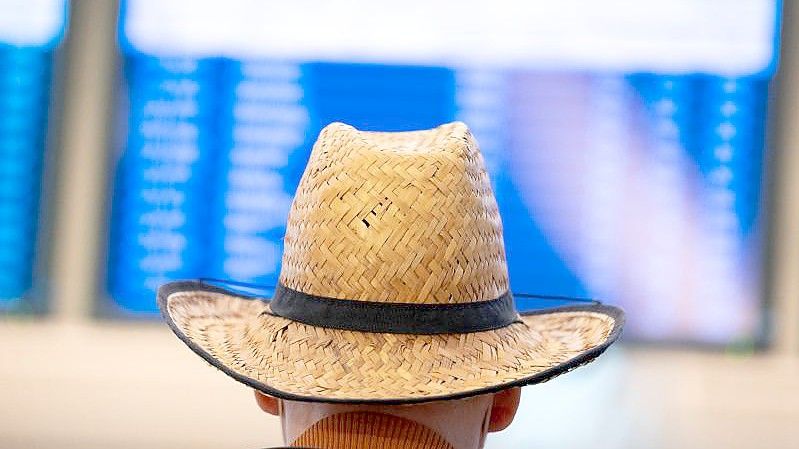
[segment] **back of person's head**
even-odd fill
[[[256,392],[256,401],[263,411],[281,417],[285,441],[295,447],[301,446],[330,449],[474,449],[482,447],[487,433],[503,430],[513,421],[519,402],[521,389],[513,388],[496,393],[481,395],[466,399],[442,401],[411,405],[369,405],[314,403],[282,400]]]
[[[569,306],[548,306],[519,314],[511,291],[499,210],[478,144],[465,124],[456,121],[430,130],[402,132],[364,132],[339,122],[324,127],[313,149],[288,214],[279,282],[271,299],[200,281],[170,283],[159,289],[159,304],[170,328],[199,356],[237,380],[259,391],[258,401],[263,409],[281,416],[286,441],[299,446],[321,446],[325,449],[415,448],[420,449],[475,449],[482,446],[487,432],[509,426],[517,408],[520,386],[546,381],[596,359],[619,335],[623,320],[622,311],[593,302]]]

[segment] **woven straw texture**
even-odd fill
[[[456,122],[426,131],[395,133],[361,132],[338,122],[323,129],[312,152],[289,214],[280,282],[297,291],[332,298],[400,303],[465,303],[495,299],[509,290],[500,216],[478,148],[466,125]],[[236,379],[269,394],[292,399],[357,402],[414,402],[472,395],[507,386],[544,381],[596,358],[618,335],[622,324],[620,310],[600,306],[523,316],[514,324],[490,331],[461,334],[419,335],[370,333],[309,326],[274,315],[265,301],[243,299],[234,294],[193,287],[159,294],[159,306],[174,332],[198,354]]]
[[[378,400],[394,402],[441,398],[473,392],[527,378],[569,361],[582,353],[607,342],[616,322],[611,316],[592,311],[574,311],[523,316],[521,322],[492,331],[463,334],[422,335],[368,333],[314,327],[271,315],[267,302],[239,298],[219,293],[195,291],[171,294],[168,298],[168,312],[179,332],[212,358],[231,371],[268,387],[267,393],[281,392],[297,399],[320,399],[362,402]]]
[[[361,132],[345,124],[333,123],[322,131],[314,147],[289,214],[280,282],[292,289],[319,296],[391,302],[427,302],[444,303],[482,301],[496,298],[509,289],[500,216],[477,144],[465,124],[456,121],[432,130],[396,133]]]
[[[453,446],[432,430],[422,425],[407,419],[385,414],[366,412],[354,412],[333,415],[323,419],[310,427],[292,443],[292,447],[310,447],[330,449],[453,449]]]

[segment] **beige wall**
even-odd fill
[[[102,230],[110,96],[115,76],[114,45],[115,2],[85,0],[75,2],[65,80],[65,107],[57,193],[54,201],[57,211],[52,265],[55,313],[48,319],[23,321],[0,320],[0,448],[122,448],[254,448],[280,444],[278,421],[257,411],[250,391],[208,366],[179,343],[164,326],[153,323],[92,321],[90,311],[96,294],[95,261],[99,252],[97,236]],[[788,32],[777,114],[779,119],[776,216],[772,262],[775,345],[772,351],[753,356],[737,356],[721,352],[640,347],[614,348],[599,362],[551,383],[526,389],[518,421],[502,436],[489,440],[490,447],[713,448],[797,448],[799,412],[799,233],[799,79],[798,36]]]
[[[61,323],[49,322],[4,322],[0,326],[0,448],[153,448],[239,449],[264,447],[280,444],[279,421],[258,411],[250,390],[232,380],[191,353],[162,325],[137,323]],[[795,448],[799,421],[799,359],[795,357],[726,355],[721,353],[625,347],[612,349],[597,362],[547,384],[526,388],[517,421],[504,433],[488,440],[488,447],[629,448]]]

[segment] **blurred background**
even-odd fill
[[[365,130],[412,130],[456,120],[467,122],[481,145],[502,213],[512,288],[517,292],[592,297],[622,306],[629,316],[623,342],[596,363],[551,383],[525,389],[517,421],[506,431],[489,438],[487,447],[703,448],[796,447],[799,417],[799,158],[799,34],[793,33],[796,6],[776,0],[439,1],[369,2],[364,1],[0,0],[0,448],[144,447],[251,448],[281,444],[279,421],[257,411],[250,391],[208,367],[182,345],[159,320],[154,291],[163,281],[204,276],[273,285],[279,273],[285,218],[311,146],[322,126],[340,120]],[[521,309],[541,306],[519,299]]]

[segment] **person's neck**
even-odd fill
[[[428,430],[442,439],[453,449],[482,449],[488,428],[493,398],[490,394],[460,400],[440,401],[410,405],[372,405],[336,403],[313,403],[284,400],[280,402],[280,413],[285,441],[289,444],[301,441],[300,436],[307,435],[312,428],[321,426],[323,422],[334,423],[341,428],[348,429],[353,423],[352,419],[356,418],[362,429],[372,431],[375,426],[385,425],[385,420],[376,418],[389,416],[393,426],[399,422],[411,422],[413,427],[420,427]],[[338,446],[321,445],[325,448]],[[388,446],[392,448],[405,446]]]
[[[318,447],[329,449],[455,449],[452,445],[430,428],[411,420],[383,413],[362,411],[335,414],[316,422],[291,443],[293,447]]]

